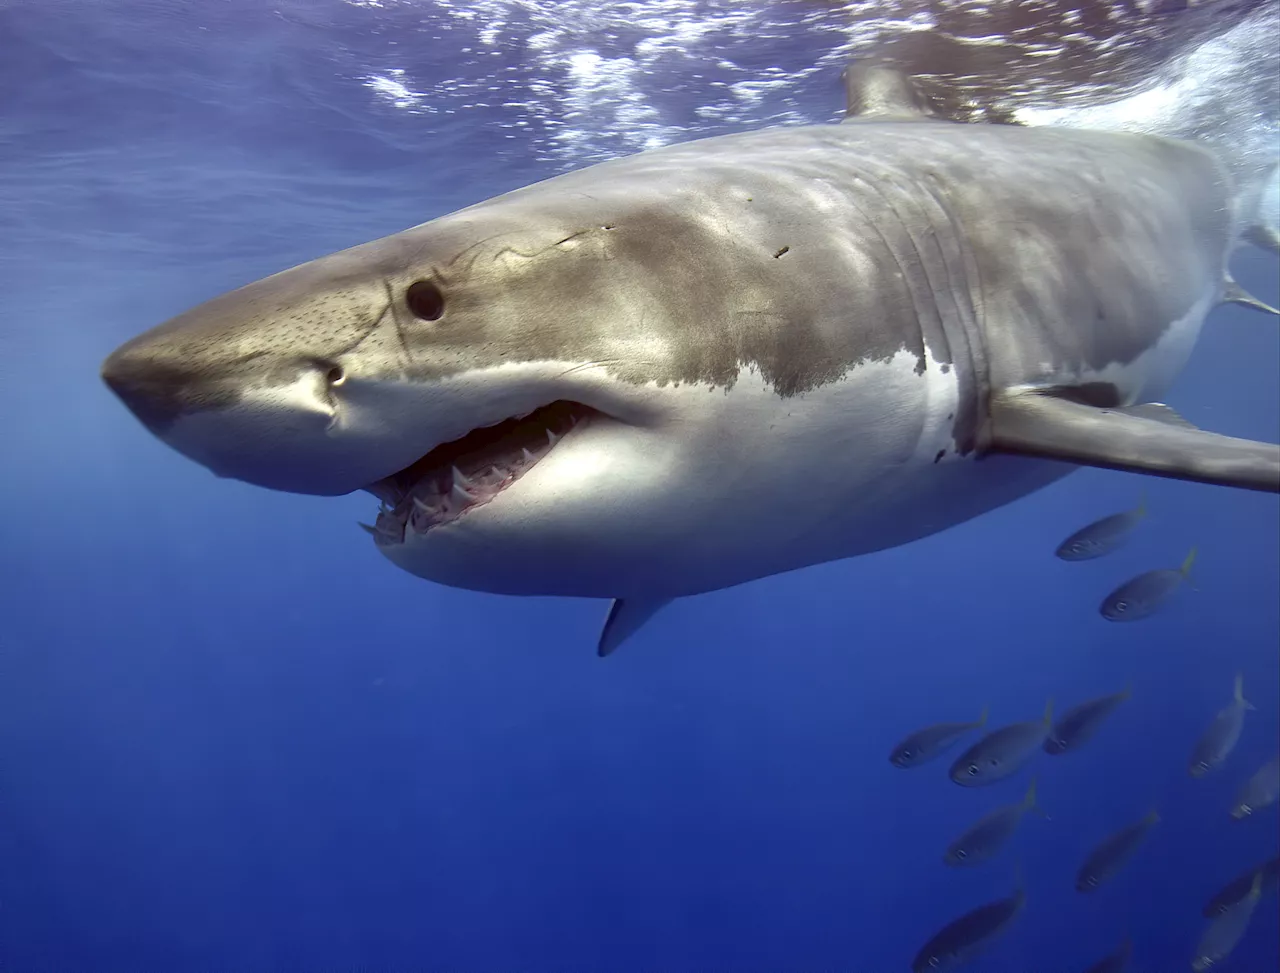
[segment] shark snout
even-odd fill
[[[341,366],[318,355],[280,353],[275,349],[240,349],[234,341],[161,326],[128,342],[107,357],[100,369],[104,382],[151,432],[165,439],[179,420],[204,414],[236,412],[248,408],[258,413],[295,414],[327,421],[333,415],[332,387],[340,385],[346,376]]]
[[[144,336],[119,347],[103,362],[101,376],[106,384],[136,417],[153,433],[163,437],[177,419],[184,414],[234,405],[240,396],[234,387],[198,362],[172,353],[159,344],[147,341]]]
[[[114,351],[102,364],[101,377],[128,409],[158,438],[217,474],[273,488],[310,493],[341,493],[360,485],[359,474],[342,470],[348,458],[334,428],[339,407],[335,392],[345,379],[340,367],[321,359],[291,357],[285,360],[267,355],[200,354],[187,342],[175,342],[163,333],[153,336],[143,335]]]

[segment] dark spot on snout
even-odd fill
[[[241,393],[234,385],[203,375],[189,367],[162,360],[143,343],[130,341],[108,356],[101,369],[102,379],[145,426],[157,435],[163,434],[180,415],[231,407],[241,399]]]
[[[934,460],[935,464],[945,457],[946,449],[940,449],[936,454]]]
[[[775,259],[779,258],[790,251],[790,246],[784,246],[774,253],[773,256]]]
[[[439,287],[433,282],[426,280],[420,280],[410,284],[405,293],[405,299],[408,309],[418,318],[429,321],[435,321],[443,316],[445,304],[444,297]]]

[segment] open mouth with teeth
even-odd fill
[[[433,529],[454,522],[474,508],[487,504],[542,460],[570,430],[590,419],[594,411],[585,405],[561,400],[537,409],[523,417],[511,418],[490,426],[475,429],[458,439],[439,445],[411,465],[364,488],[383,502],[374,526],[361,524],[379,546],[401,545],[410,534],[422,535]]]

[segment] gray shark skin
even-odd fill
[[[983,120],[1143,133],[1194,140],[1213,148],[1237,181],[1245,236],[1261,248],[1280,251],[1280,131],[1280,4],[1273,0],[1102,0],[1084,5],[1058,0],[1031,5],[1009,0],[974,5],[950,0],[900,0],[891,6],[862,4],[844,14],[859,22],[858,40],[851,53],[858,57],[874,51],[877,61],[910,76],[933,109],[951,120]]]
[[[157,437],[219,475],[296,493],[336,495],[366,488],[384,503],[371,532],[377,549],[402,569],[437,583],[498,593],[616,598],[598,650],[606,655],[668,600],[907,543],[1007,504],[1087,464],[1280,492],[1280,447],[1208,434],[1149,404],[1165,393],[1186,363],[1207,313],[1237,296],[1225,265],[1241,234],[1232,179],[1218,157],[1198,145],[1146,135],[949,122],[928,117],[907,81],[879,68],[849,70],[850,117],[840,124],[781,128],[691,141],[571,172],[261,280],[201,305],[119,347],[103,365],[104,380]]]

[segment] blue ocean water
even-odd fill
[[[1028,904],[1012,933],[972,967],[990,973],[1071,973],[1133,937],[1137,971],[1187,970],[1205,899],[1242,870],[1278,853],[1277,808],[1238,823],[1226,814],[1234,789],[1276,749],[1280,711],[1280,504],[1271,496],[1085,469],[1009,507],[907,547],[678,602],[609,660],[593,655],[603,605],[580,600],[503,598],[434,586],[391,568],[354,523],[369,516],[369,497],[302,498],[217,479],[151,438],[97,379],[101,358],[124,339],[204,299],[304,260],[374,238],[577,165],[696,135],[839,117],[838,52],[849,39],[824,4],[446,2],[13,0],[0,3],[0,393],[5,471],[0,487],[0,971],[60,971],[896,971],[949,919],[1026,881]],[[903,733],[935,721],[973,719],[990,704],[993,725],[1037,717],[1051,695],[1060,707],[1129,685],[1134,691],[1092,744],[985,790],[954,787],[941,762],[904,773],[885,759]],[[1230,435],[1280,441],[1280,329],[1266,317],[1229,307],[1215,312],[1169,402],[1195,423]],[[946,844],[983,812],[1020,796],[1033,773],[1049,820],[1030,816],[999,859],[969,872],[942,866]],[[1112,586],[1149,567],[1176,566],[1194,543],[1196,587],[1148,622],[1111,626],[1095,610]],[[1256,707],[1226,768],[1200,781],[1185,773],[1190,746],[1229,696],[1236,671]],[[1144,490],[1151,516],[1123,552],[1083,565],[1053,559],[1056,543],[1091,519],[1132,506]],[[1129,867],[1094,896],[1074,892],[1075,871],[1096,842],[1156,807],[1163,819]],[[1225,970],[1276,971],[1280,925],[1272,891]],[[1252,251],[1239,258],[1239,281],[1272,302],[1280,288],[1274,259]]]

